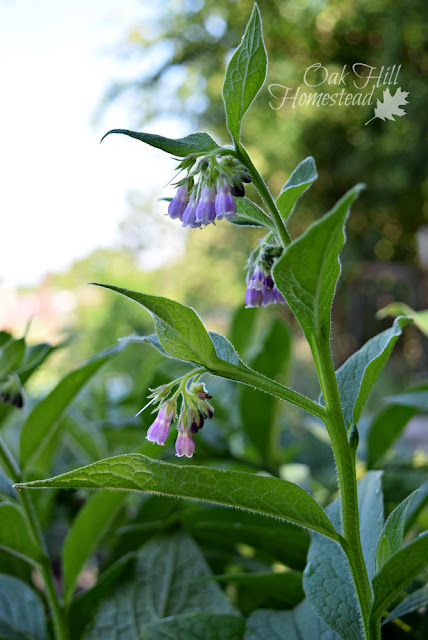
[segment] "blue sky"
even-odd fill
[[[132,126],[125,108],[117,106],[110,109],[94,124],[93,117],[102,95],[111,80],[126,74],[125,61],[118,61],[112,53],[128,27],[137,19],[149,22],[153,16],[153,3],[145,0],[0,0],[1,139],[0,164],[1,175],[0,210],[2,229],[0,236],[0,288],[38,283],[46,273],[64,269],[75,259],[85,255],[97,247],[113,245],[117,237],[117,226],[128,210],[126,195],[130,189],[160,191],[173,173],[174,163],[163,154],[122,136],[111,136],[100,146],[99,138],[109,128]],[[167,121],[162,130],[163,135],[177,136],[186,133]],[[167,255],[171,248],[166,245],[156,254]]]

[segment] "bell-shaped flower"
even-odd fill
[[[164,445],[168,437],[171,423],[175,413],[174,408],[167,404],[161,408],[155,420],[149,428],[146,437],[149,441],[160,445]]]

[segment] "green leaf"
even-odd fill
[[[203,612],[207,614],[235,615],[240,618],[237,612],[217,584],[206,580],[212,574],[202,554],[191,538],[183,533],[178,533],[167,537],[155,538],[142,547],[137,557],[135,569],[121,585],[116,588],[112,595],[104,599],[95,614],[94,620],[85,634],[85,640],[111,640],[125,637],[130,640],[163,636],[145,635],[146,625],[166,623],[168,630],[172,621],[179,627],[182,616]],[[183,635],[190,640],[193,636]],[[161,631],[163,626],[156,630]]]
[[[31,533],[26,519],[20,507],[16,504],[6,502],[0,504],[0,547],[22,558],[28,562],[34,564],[40,563],[42,559],[40,548]]]
[[[226,509],[222,507],[199,505],[187,508],[182,517],[186,528],[194,537],[208,548],[214,547],[229,548],[234,554],[236,546],[241,543],[251,546],[264,558],[268,558],[269,564],[280,562],[293,569],[302,570],[305,566],[310,537],[307,531],[299,527],[249,512],[235,509]]]
[[[371,616],[373,620],[377,620],[388,607],[388,605],[396,599],[411,580],[417,576],[428,564],[428,532],[425,532],[393,554],[377,574],[373,578],[374,602],[372,608]]]
[[[407,512],[413,501],[419,492],[415,491],[399,504],[389,515],[385,524],[382,536],[379,542],[378,549],[376,555],[376,572],[378,572],[385,563],[390,555],[394,553],[400,549],[402,545],[404,537],[404,530]]]
[[[275,225],[269,216],[258,206],[246,197],[242,198],[234,198],[237,206],[235,217],[231,218],[232,223],[239,226],[248,226],[264,228],[276,233],[276,229]]]
[[[64,412],[91,377],[98,371],[100,367],[123,349],[124,345],[119,344],[96,355],[79,368],[66,375],[46,397],[37,404],[29,415],[22,428],[20,441],[21,455],[21,464],[23,469],[27,469],[31,466],[35,467],[40,465],[41,458],[55,436],[60,425],[60,420]]]
[[[246,308],[242,306],[237,309],[233,315],[229,334],[232,342],[238,354],[244,359],[248,351],[252,346],[254,340],[256,320],[259,316],[257,308]]]
[[[313,157],[309,156],[298,165],[292,173],[282,189],[276,201],[279,210],[282,217],[285,221],[289,218],[298,199],[317,178],[318,176],[315,164]]]
[[[286,570],[278,572],[266,572],[236,573],[232,572],[221,575],[214,576],[213,579],[222,583],[239,585],[240,591],[240,603],[243,595],[250,599],[252,610],[263,605],[264,602],[269,602],[271,607],[275,604],[279,607],[288,609],[293,607],[303,600],[305,596],[302,585],[302,572]],[[242,612],[242,604],[240,608]]]
[[[144,640],[169,640],[177,638],[182,638],[188,640],[227,640],[242,640],[244,631],[245,623],[244,619],[235,615],[207,614],[203,612],[177,616],[172,620],[166,620],[149,624],[143,627],[142,636],[137,636],[140,638],[144,637]]]
[[[411,407],[421,413],[428,412],[428,392],[425,388],[424,390],[417,390],[405,393],[398,394],[390,396],[385,399],[388,403],[396,406],[400,406]]]
[[[341,547],[329,540],[318,535],[313,535],[308,557],[308,564],[304,573],[304,588],[307,598],[317,614],[340,636],[346,640],[361,640],[362,632],[356,594],[347,559]],[[370,575],[374,569],[376,545],[383,527],[383,509],[381,487],[381,472],[369,472],[358,484],[358,500],[359,504],[361,540],[364,558]],[[326,511],[334,525],[339,528],[341,518],[340,513],[340,499],[333,502],[327,507]]]
[[[248,618],[244,640],[289,640],[339,640],[340,636],[338,635],[324,623],[322,619],[317,616],[306,599],[291,611],[280,611],[262,610],[256,611],[252,614]]]
[[[202,322],[194,310],[174,301],[161,297],[144,294],[109,285],[92,283],[116,292],[138,303],[150,312],[153,318],[160,344],[172,357],[182,360],[209,367],[215,362],[217,358],[213,344]]]
[[[277,412],[279,403],[264,393],[246,386],[241,389],[241,398],[240,402],[242,421],[246,433],[268,467],[274,468],[278,464],[280,451]],[[272,323],[260,347],[259,352],[250,364],[253,369],[275,380],[280,374],[284,375],[287,371],[291,345],[290,333],[282,321],[275,319]]]
[[[109,135],[114,133],[119,134],[123,134],[141,141],[149,145],[160,149],[175,156],[184,157],[190,154],[198,154],[207,153],[221,148],[207,133],[199,133],[191,134],[183,138],[177,139],[171,139],[163,136],[141,132],[136,132],[124,129],[114,129],[107,132],[101,140],[101,142]]]
[[[392,327],[372,338],[358,351],[351,356],[337,371],[336,375],[346,426],[348,427],[353,423],[357,425],[372,388],[385,365],[395,344],[402,332],[402,328],[412,320],[408,317],[403,316],[396,319]]]
[[[245,113],[263,85],[266,77],[267,67],[267,56],[263,40],[261,16],[257,4],[254,4],[253,10],[241,43],[229,62],[224,81],[222,94],[225,106],[227,127],[235,142],[239,142],[242,119]]]
[[[399,618],[420,608],[428,606],[428,585],[413,592],[398,605],[383,622],[383,625],[397,618]]]
[[[176,465],[154,460],[139,454],[126,454],[101,461],[51,479],[35,481],[15,486],[31,488],[53,487],[76,488],[103,488],[153,492],[172,496],[216,503],[222,505],[245,509],[291,522],[318,532],[336,540],[335,529],[321,508],[309,494],[293,483],[269,477],[262,477],[247,473],[186,465]]]
[[[377,312],[376,317],[380,319],[390,316],[396,317],[401,315],[410,316],[413,320],[416,326],[426,335],[428,335],[428,310],[419,311],[417,312],[407,305],[400,302],[394,302],[381,309]]]
[[[351,205],[362,188],[362,185],[355,185],[336,205],[328,214],[309,227],[303,235],[286,247],[283,254],[274,266],[273,274],[276,285],[286,299],[290,307],[300,324],[311,346],[316,334],[328,339],[330,332],[330,314],[336,283],[340,273],[339,255],[345,240],[343,228]]]
[[[0,574],[0,637],[4,640],[47,640],[47,634],[44,607],[41,599],[37,593],[29,586],[24,582],[14,577],[8,575]]]
[[[408,509],[407,514],[405,525],[405,532],[409,531],[418,517],[420,513],[424,507],[428,502],[428,481],[425,481],[419,488],[415,497]]]
[[[122,505],[124,497],[122,493],[106,493],[102,492],[91,496],[88,501],[78,513],[66,538],[63,549],[64,597],[66,601],[72,597],[77,579],[85,563],[89,558]]]
[[[411,418],[416,414],[416,410],[412,408],[403,406],[387,406],[378,413],[373,419],[369,427],[367,435],[367,460],[369,468],[377,466],[381,459],[399,436]]]
[[[26,345],[24,337],[18,340],[11,338],[0,347],[0,378],[1,378],[16,370],[22,362],[25,356],[26,350]]]

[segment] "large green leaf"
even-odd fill
[[[298,199],[311,184],[317,179],[318,175],[313,157],[309,156],[296,167],[283,187],[276,201],[279,211],[285,222],[291,214]]]
[[[174,301],[161,297],[144,294],[114,286],[94,283],[100,286],[118,293],[136,302],[148,310],[152,315],[159,340],[161,345],[169,354],[175,358],[206,366],[212,365],[216,359],[215,349],[209,335],[200,319],[194,310]]]
[[[317,614],[340,636],[346,640],[361,640],[362,632],[356,594],[347,559],[341,547],[314,533],[308,556],[308,564],[304,574],[304,588],[307,598]],[[369,472],[358,484],[358,500],[359,504],[361,541],[368,572],[372,574],[374,570],[376,546],[383,527],[383,508],[381,486],[381,472]],[[326,510],[332,522],[338,528],[340,524],[340,500],[335,500]]]
[[[8,476],[4,474],[0,467],[0,496],[4,496],[8,499],[17,500],[17,492],[13,488],[13,482]]]
[[[395,320],[392,327],[372,338],[359,350],[355,353],[337,370],[336,375],[346,426],[358,423],[372,388],[384,367],[395,344],[402,332],[402,328],[412,320],[408,317],[402,316]]]
[[[18,485],[18,487],[37,488],[46,487],[119,489],[160,493],[166,495],[216,503],[222,505],[245,509],[291,522],[323,534],[333,539],[337,538],[335,529],[324,512],[311,496],[298,486],[287,481],[240,472],[188,465],[176,465],[154,460],[139,454],[128,454],[107,459],[48,480],[40,480]]]
[[[245,360],[246,354],[252,347],[256,333],[256,322],[260,315],[257,308],[246,308],[242,306],[237,309],[233,315],[229,333],[231,341],[241,358]]]
[[[124,497],[122,493],[101,492],[91,496],[83,508],[79,511],[65,540],[63,551],[64,597],[66,601],[72,597],[77,579],[85,563],[89,558],[108,527],[123,504]]]
[[[172,619],[148,624],[143,626],[143,635],[137,637],[146,640],[169,640],[181,638],[188,640],[232,640],[242,640],[244,631],[245,623],[244,618],[235,615],[219,614],[207,614],[202,612],[177,616]]]
[[[428,565],[428,532],[425,532],[393,554],[373,578],[374,603],[373,603],[371,615],[374,620],[378,619],[388,607],[389,604],[395,600],[414,577]]]
[[[123,349],[124,345],[119,344],[109,349],[99,353],[82,366],[66,375],[46,397],[36,405],[28,417],[22,428],[20,441],[21,455],[21,465],[23,469],[37,466],[44,452],[57,433],[63,413],[88,381],[99,369],[104,364]]]
[[[237,206],[236,211],[236,216],[231,219],[231,222],[239,226],[244,226],[261,227],[276,232],[276,228],[275,225],[269,216],[257,205],[247,198],[234,198]]]
[[[344,243],[344,226],[350,207],[363,186],[356,184],[336,205],[328,214],[309,227],[303,235],[286,247],[283,254],[274,266],[273,273],[276,285],[284,296],[300,324],[308,340],[312,346],[314,335],[322,336],[327,340],[330,333],[330,323],[331,307],[336,285],[340,272],[339,254]]]
[[[415,491],[399,504],[389,515],[385,524],[378,546],[376,556],[376,571],[378,572],[390,555],[394,553],[400,549],[403,542],[406,517],[408,510],[418,493],[418,491]]]
[[[114,129],[107,132],[101,140],[101,142],[109,135],[114,133],[119,134],[123,134],[143,142],[149,145],[160,149],[175,156],[184,157],[190,154],[199,154],[220,149],[219,145],[206,133],[199,133],[191,134],[183,138],[177,139],[172,139],[162,136],[154,134],[141,132],[137,132],[124,129]]]
[[[246,386],[241,389],[241,412],[242,420],[245,431],[268,468],[275,468],[279,460],[280,452],[278,422],[277,418],[278,402],[264,393]],[[250,362],[251,367],[269,377],[275,379],[280,375],[284,376],[287,371],[291,344],[290,333],[282,321],[275,319],[272,323],[260,346],[259,352]]]
[[[280,607],[286,609],[294,607],[303,600],[305,596],[302,585],[302,573],[297,571],[292,571],[288,570],[276,572],[249,572],[241,573],[231,572],[224,574],[214,576],[214,579],[222,583],[238,585],[239,591],[239,602],[240,610],[243,611],[243,602],[248,601],[246,608],[252,610],[265,605]]]
[[[288,611],[282,611],[260,610],[256,611],[248,618],[244,640],[339,640],[340,636],[327,626],[315,613],[307,600],[305,600],[292,610]]]
[[[225,105],[227,127],[235,142],[239,142],[242,119],[245,113],[263,85],[266,77],[267,67],[267,57],[263,40],[261,16],[258,7],[254,3],[253,11],[240,45],[233,55],[226,71],[222,92]]]
[[[8,575],[0,574],[0,637],[4,640],[47,640],[47,634],[44,607],[41,599],[37,593],[28,585],[24,582],[14,577]]]
[[[38,563],[42,560],[40,549],[38,545],[30,531],[27,521],[20,507],[16,504],[9,503],[5,502],[0,504],[0,547],[20,557],[33,564]]]
[[[110,597],[105,598],[95,613],[94,620],[84,636],[85,640],[114,640],[126,637],[127,640],[139,640],[143,637],[163,637],[146,634],[146,626],[153,624],[159,625],[165,620],[167,630],[173,620],[179,629],[182,616],[199,613],[232,616],[240,616],[218,585],[206,579],[211,576],[210,570],[200,551],[191,538],[181,532],[167,537],[155,538],[144,545],[138,555],[135,569]],[[198,638],[198,635],[183,635],[187,638]],[[162,626],[156,630],[161,632]]]
[[[398,605],[397,605],[384,621],[383,624],[384,624],[393,620],[401,617],[420,608],[428,606],[428,585],[413,592]]]
[[[0,347],[0,378],[1,378],[14,371],[19,367],[25,357],[26,347],[25,339],[23,338],[16,340],[15,341],[11,336],[10,339],[3,343]]]

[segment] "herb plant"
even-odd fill
[[[285,639],[379,640],[382,625],[428,605],[428,592],[419,579],[428,563],[428,533],[423,533],[402,543],[428,498],[427,484],[412,492],[384,518],[381,471],[375,468],[413,414],[427,403],[423,386],[383,408],[363,431],[368,469],[357,484],[356,464],[359,444],[359,425],[368,397],[405,325],[417,318],[414,312],[396,317],[392,326],[367,342],[335,372],[330,346],[331,308],[340,271],[339,255],[346,239],[344,229],[348,214],[363,185],[356,185],[327,213],[292,241],[286,223],[298,200],[317,177],[314,160],[310,156],[295,169],[275,200],[241,142],[241,121],[265,82],[267,63],[259,8],[255,5],[241,43],[229,62],[222,90],[231,144],[221,147],[205,132],[177,139],[119,129],[108,132],[128,135],[180,159],[176,196],[168,204],[168,214],[185,226],[201,228],[224,218],[227,224],[264,228],[267,234],[250,256],[247,267],[246,308],[288,304],[303,331],[313,357],[321,393],[315,401],[275,380],[278,362],[286,357],[288,334],[277,320],[265,355],[273,375],[264,375],[243,362],[249,310],[237,313],[236,346],[225,336],[208,331],[194,310],[172,300],[105,284],[100,285],[141,305],[152,315],[156,333],[148,336],[131,335],[67,375],[48,396],[33,407],[21,429],[18,464],[4,440],[0,440],[1,458],[5,473],[0,476],[0,547],[38,570],[48,611],[24,570],[5,570],[0,577],[0,637],[10,640],[17,638],[153,639],[166,638],[241,640]],[[180,374],[150,388],[148,407],[156,413],[140,451],[106,458],[48,479],[66,409],[94,373],[128,345],[148,345],[172,361],[168,371]],[[270,412],[278,399],[301,409],[327,431],[335,463],[338,496],[324,510],[306,490],[292,482],[277,477],[280,439]],[[260,391],[254,411],[259,420],[247,433],[261,454],[263,474],[229,468],[198,465],[199,431],[209,432],[217,405],[215,377],[244,385],[247,400]],[[61,596],[55,584],[55,577],[42,534],[43,494],[38,488],[102,489],[90,495],[71,526],[62,551]],[[51,349],[47,344],[28,349],[25,342],[2,333],[1,399],[22,406],[22,385]],[[95,586],[76,594],[78,577],[103,536],[110,537],[108,558]],[[128,492],[148,493],[134,518],[122,512]],[[175,431],[178,464],[157,460]],[[70,430],[88,451],[96,446],[71,418]],[[252,182],[263,203],[262,208],[245,196],[245,187]],[[169,500],[158,496],[185,498],[202,504]],[[411,630],[405,623],[395,622],[397,631]],[[236,552],[252,548],[249,558]],[[193,456],[197,465],[183,463]],[[1,419],[11,410],[7,405]]]

